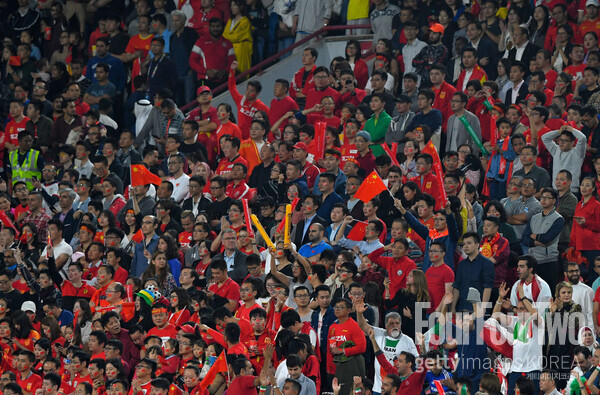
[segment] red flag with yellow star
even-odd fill
[[[376,196],[387,189],[383,181],[380,177],[376,171],[373,171],[363,182],[356,192],[354,197],[364,202],[364,203],[368,202]]]
[[[432,156],[433,160],[433,172],[436,176],[439,184],[439,188],[441,195],[442,202],[442,207],[444,206],[447,199],[447,196],[444,185],[444,177],[441,164],[440,158],[437,150],[433,143],[430,140],[429,142],[422,151],[422,153],[426,153]]]
[[[218,373],[224,373],[228,371],[226,357],[224,350],[213,364],[200,384],[200,388],[205,389],[213,382]]]
[[[151,184],[160,185],[162,182],[161,178],[156,175],[152,173],[142,164],[138,164],[134,165],[131,165],[131,186],[135,187],[135,186]]]

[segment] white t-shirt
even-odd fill
[[[509,336],[515,333],[515,325],[518,325],[518,333],[523,333],[527,340],[524,342],[519,339],[521,336],[513,340],[513,358],[511,368],[511,372],[520,372],[542,371],[544,335],[544,320],[539,315],[537,325],[534,321],[532,324],[532,336],[528,337],[528,322],[522,323],[516,316],[510,317],[509,332]]]
[[[73,250],[71,246],[63,239],[58,245],[54,246],[54,256],[56,260],[61,254],[67,254],[68,258],[64,265],[59,271],[60,275],[65,279],[67,279],[66,269],[67,269],[69,265],[71,260],[71,256],[73,255]],[[42,252],[42,256],[45,257],[47,256],[47,246]]]
[[[413,340],[409,337],[403,334],[398,339],[387,335],[386,329],[375,327],[373,327],[376,341],[379,347],[383,352],[388,361],[393,364],[393,360],[404,351],[412,354],[417,358],[419,354]],[[382,370],[377,358],[375,361],[375,377],[373,391],[376,392],[381,393],[382,377],[386,377],[386,373]]]
[[[173,185],[174,189],[171,196],[177,203],[181,203],[185,198],[189,192],[189,178],[190,178],[187,174],[183,173],[177,180],[170,176],[169,180]]]

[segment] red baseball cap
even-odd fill
[[[308,151],[306,144],[302,142],[297,142],[293,147],[294,149],[298,149],[306,151]]]
[[[429,30],[437,33],[441,33],[443,34],[445,29],[444,28],[440,23],[433,23],[429,28]]]
[[[207,86],[200,86],[197,90],[197,95],[199,95],[205,92],[208,92],[212,94],[212,93],[211,89]]]

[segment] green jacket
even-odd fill
[[[376,118],[376,114],[373,114],[366,123],[364,129],[371,135],[372,145],[369,147],[372,149],[374,157],[377,157],[384,153],[384,152],[380,145],[382,143],[384,143],[385,135],[390,124],[392,120],[392,117],[386,113],[385,109],[379,116],[379,118]]]

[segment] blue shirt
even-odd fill
[[[96,66],[100,63],[104,63],[108,64],[110,68],[109,79],[116,87],[118,92],[124,90],[126,82],[126,76],[125,69],[122,62],[117,58],[108,53],[105,57],[100,57],[96,56],[88,61],[87,66],[86,76],[93,83],[97,82],[95,75]]]
[[[332,250],[332,248],[329,244],[324,241],[326,240],[322,240],[320,243],[313,247],[311,243],[308,243],[302,246],[298,251],[298,253],[302,256],[306,258],[309,258],[318,254],[319,254],[325,250]]]
[[[148,259],[144,255],[144,249],[147,249],[150,253],[154,253],[156,249],[158,244],[159,236],[155,234],[150,242],[145,246],[145,240],[140,243],[136,243],[135,247],[134,256],[131,265],[130,274],[136,277],[140,277],[148,267]]]
[[[446,251],[444,259],[445,263],[452,269],[454,270],[454,254],[459,237],[457,224],[454,215],[451,214],[446,216],[448,232],[447,236],[437,238],[436,240],[446,244]],[[430,260],[428,252],[431,244],[433,241],[429,235],[429,229],[414,217],[410,212],[405,212],[404,217],[412,229],[422,238],[426,241],[426,247],[424,253],[424,257],[422,266],[422,270],[425,272],[432,264]]]
[[[70,311],[63,309],[57,320],[59,324],[59,326],[67,326],[71,324],[72,324],[74,317],[73,315]]]
[[[181,263],[177,258],[173,258],[173,259],[168,260],[168,263],[170,268],[171,274],[172,274],[177,285],[178,286],[180,286],[179,277],[180,277],[181,269]]]
[[[100,97],[106,95],[110,96],[111,100],[117,94],[117,90],[115,85],[109,81],[107,85],[101,85],[97,82],[92,83],[88,88],[86,92],[88,94],[95,97]],[[98,109],[98,103],[90,106],[93,109]]]
[[[334,191],[330,194],[323,200],[321,205],[317,211],[317,215],[324,219],[327,223],[331,223],[330,214],[333,209],[334,205],[338,203],[345,203],[341,196]]]
[[[494,283],[495,271],[493,262],[479,254],[472,262],[468,257],[460,262],[455,273],[455,279],[453,287],[459,291],[459,299],[455,310],[459,311],[464,309],[472,311],[472,304],[468,303],[466,299],[470,287],[476,288],[482,296],[484,288],[492,288]]]

